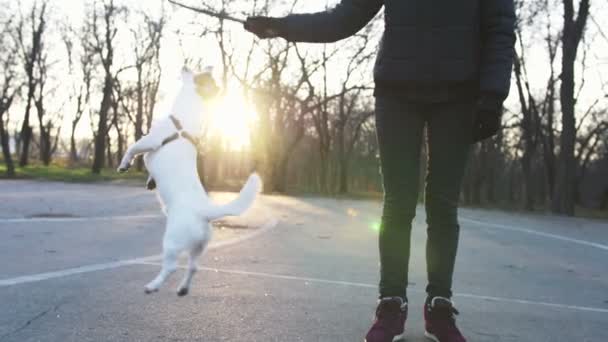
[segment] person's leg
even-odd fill
[[[459,236],[459,227],[457,219],[457,210],[461,187],[471,142],[474,101],[464,101],[460,103],[433,104],[428,121],[427,135],[428,139],[428,166],[426,179],[425,204],[427,214],[428,236],[426,251],[428,281],[427,292],[430,299],[437,296],[451,298],[452,292],[452,280]]]
[[[425,124],[423,110],[421,105],[405,101],[396,97],[377,97],[376,102],[376,126],[380,157],[381,172],[384,190],[384,198],[382,219],[379,237],[379,248],[381,267],[381,277],[379,289],[381,298],[390,297],[400,297],[407,301],[406,292],[408,278],[408,268],[410,249],[410,243],[411,223],[415,215],[418,195],[419,164],[421,143]]]

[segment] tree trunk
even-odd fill
[[[21,153],[19,164],[22,167],[27,165],[29,160],[29,154],[30,144],[32,136],[32,128],[30,125],[30,118],[32,106],[32,100],[33,102],[36,86],[33,74],[34,63],[33,58],[35,57],[29,57],[33,60],[26,65],[26,73],[28,76],[28,88],[25,112],[20,135],[21,145],[22,148]],[[36,56],[34,51],[31,56]]]
[[[555,135],[553,127],[554,126],[555,106],[555,80],[553,74],[553,67],[551,67],[552,71],[551,75],[551,79],[548,86],[549,88],[546,103],[545,115],[547,119],[546,126],[546,135],[543,140],[543,156],[545,164],[546,180],[546,184],[549,196],[543,199],[545,202],[547,198],[552,199],[555,185],[556,160],[555,153]]]
[[[533,114],[535,110],[531,94],[525,94],[524,90],[521,58],[518,54],[514,61],[514,71],[521,109],[522,117],[521,126],[523,142],[523,155],[521,159],[523,175],[524,180],[523,185],[524,202],[523,206],[524,210],[532,211],[534,207],[534,194],[533,187],[532,162],[536,150],[534,134],[535,128],[535,123],[533,119]]]
[[[13,138],[15,142],[15,150],[14,150],[17,157],[18,159],[19,153],[21,150],[22,145],[21,142],[22,141],[19,129],[15,129],[13,136]]]
[[[44,115],[45,115],[44,100],[42,96],[42,90],[44,86],[44,82],[40,82],[40,93],[39,98],[35,99],[35,104],[38,118],[40,135],[39,145],[40,151],[40,159],[46,167],[50,164],[52,153],[52,143],[51,139],[52,125],[49,121],[45,126],[43,119]]]
[[[574,154],[576,134],[575,125],[574,81],[574,57],[572,52],[564,51],[564,59],[572,60],[572,63],[564,62],[562,73],[561,96],[560,96],[562,111],[562,131],[560,139],[560,146],[559,161],[557,171],[557,176],[552,204],[552,212],[569,215],[573,215],[574,211],[576,166],[576,162]]]
[[[137,108],[135,120],[135,141],[140,140],[143,135],[143,118],[144,106],[143,95],[142,65],[138,63],[137,68],[137,85],[136,89],[137,93]],[[141,171],[143,168],[143,163],[142,158],[136,158],[136,167],[137,171]]]
[[[549,104],[550,108],[547,114],[547,136],[544,141],[543,146],[543,156],[545,163],[546,180],[548,193],[548,198],[553,198],[554,193],[555,181],[555,172],[556,168],[555,155],[555,139],[553,129],[553,113],[552,109],[553,105]]]
[[[560,150],[552,208],[553,212],[574,216],[575,202],[576,168],[575,149],[576,134],[575,103],[574,93],[575,81],[574,66],[576,59],[578,46],[581,41],[589,10],[589,0],[580,0],[578,14],[574,20],[573,0],[563,0],[564,8],[564,24],[562,42],[562,70],[561,77],[560,98],[562,113],[562,133],[560,139]]]
[[[9,135],[4,126],[4,121],[0,116],[0,141],[5,164],[7,169],[6,171],[7,177],[11,178],[15,176],[15,170],[14,163],[10,151],[9,139]]]
[[[117,161],[123,160],[122,159],[124,155],[124,141],[125,139],[123,135],[120,130],[119,131],[117,127],[117,132],[118,136],[117,140]],[[141,161],[141,157],[138,157],[137,160],[140,161]]]
[[[607,210],[608,208],[608,187],[606,187],[602,195],[602,197],[600,203],[600,210]]]
[[[346,194],[349,190],[348,185],[349,171],[348,169],[349,165],[348,160],[345,155],[344,157],[340,158],[339,175],[339,193],[342,194]]]
[[[272,189],[274,192],[285,193],[287,189],[287,169],[289,157],[285,155],[274,163],[272,173],[272,185],[273,183]]]
[[[106,138],[107,138],[106,145],[106,151],[107,163],[106,165],[111,168],[113,167],[113,159],[112,152],[111,139],[109,135],[107,135]]]
[[[19,164],[22,167],[28,165],[30,145],[32,134],[32,128],[29,124],[29,104],[27,107],[25,116],[21,131],[20,141],[21,143],[21,154]]]
[[[40,136],[40,154],[41,160],[45,166],[50,165],[52,153],[52,144],[50,135],[51,127],[49,126],[48,128],[41,131]]]
[[[328,187],[328,173],[329,169],[328,156],[328,152],[325,146],[320,146],[319,160],[320,164],[319,173],[319,191],[322,193],[327,193]]]
[[[524,155],[522,158],[522,165],[524,182],[524,187],[523,191],[524,197],[524,210],[530,211],[534,211],[534,201],[535,197],[534,186],[535,185],[532,168],[532,162],[530,159],[530,153],[525,153],[524,151]]]
[[[482,191],[483,181],[482,177],[475,177],[475,178],[472,183],[473,187],[472,188],[471,200],[471,204],[475,206],[480,206],[482,202]]]
[[[99,175],[104,166],[105,154],[105,146],[108,129],[108,125],[107,118],[111,103],[112,87],[112,77],[110,74],[106,74],[104,85],[103,96],[100,108],[97,133],[95,137],[94,155],[94,159],[92,167],[92,172]]]
[[[338,194],[346,194],[348,191],[348,158],[346,150],[345,132],[344,121],[343,123],[344,118],[341,116],[341,121],[338,128],[337,136],[338,160]]]
[[[79,158],[78,157],[78,153],[76,144],[75,133],[76,128],[77,124],[73,122],[72,123],[70,139],[70,160],[73,162],[77,162]]]

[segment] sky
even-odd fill
[[[199,23],[215,19],[199,15],[195,16],[188,10],[178,10],[163,0],[115,0],[119,3],[124,3],[133,11],[143,10],[149,13],[160,13],[161,6],[165,6],[170,19],[162,45],[161,58],[162,74],[160,94],[159,112],[166,111],[173,94],[179,86],[179,73],[186,57],[202,58],[204,65],[221,66],[219,50],[211,39],[199,39],[196,35],[201,29]],[[590,21],[588,28],[594,41],[585,73],[585,89],[579,103],[589,103],[608,91],[608,85],[603,87],[604,83],[608,84],[608,37],[600,36],[598,27],[603,27],[604,34],[608,35],[608,1],[592,0],[592,13],[594,21]],[[54,25],[64,20],[76,26],[82,22],[85,11],[85,0],[51,0],[55,20]],[[545,53],[542,47],[532,46],[528,53],[530,61],[529,67],[534,85],[543,86],[548,70]],[[235,85],[229,84],[231,109],[225,106],[224,111],[238,110],[248,112],[245,117],[251,119],[251,110],[241,97]],[[231,27],[231,36],[236,44],[248,45],[252,38],[251,34],[243,30],[238,23]],[[299,2],[298,11],[308,11],[321,10],[326,7],[327,0],[308,0]],[[90,124],[85,120],[80,125],[78,132],[79,137],[90,136]],[[507,106],[517,106],[516,91],[512,91],[510,97],[507,101]],[[224,118],[223,125],[230,126],[230,122],[241,121],[242,117],[231,117],[227,114],[228,119]],[[125,42],[119,49],[123,51],[121,59],[128,57],[129,43]],[[278,7],[271,10],[271,15],[279,16],[285,13],[285,7]],[[242,134],[247,128],[248,123],[244,123],[233,135]],[[185,3],[195,5],[201,4],[198,0],[181,0]],[[56,54],[60,65],[63,58],[61,50],[57,50]],[[31,0],[22,0],[22,7],[26,9]],[[310,45],[302,45],[307,49],[319,49]],[[64,130],[62,135],[68,135],[68,130]],[[330,0],[329,5],[333,4],[337,0]],[[370,80],[372,71],[370,66],[369,71]],[[241,12],[234,16],[244,16]],[[69,123],[69,115],[64,119]],[[54,48],[60,49],[61,45]]]

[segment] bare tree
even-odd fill
[[[84,33],[79,38],[73,28],[67,26],[62,33],[62,39],[66,49],[68,60],[69,73],[73,76],[73,82],[70,94],[70,100],[76,102],[74,113],[71,120],[70,143],[70,160],[76,163],[79,159],[77,145],[75,136],[77,127],[84,114],[88,109],[91,96],[91,88],[94,65],[94,56],[95,52],[87,49],[84,41],[87,39]],[[77,42],[80,51],[75,51]],[[74,55],[79,52],[78,58]],[[75,58],[79,59],[75,63]]]
[[[147,81],[144,88],[144,105],[146,109],[145,113],[146,127],[146,134],[150,130],[152,123],[154,114],[158,100],[159,89],[162,69],[161,68],[159,55],[160,53],[160,49],[156,51],[157,54],[152,63],[154,66],[147,69],[146,76],[145,78]]]
[[[259,117],[259,130],[263,138],[256,142],[264,155],[257,158],[264,162],[263,166],[270,181],[267,190],[271,192],[285,192],[287,183],[287,168],[291,154],[303,137],[305,132],[305,119],[309,112],[307,99],[302,101],[297,97],[298,87],[290,87],[286,84],[284,79],[286,72],[288,56],[291,49],[290,44],[286,44],[277,52],[270,47],[266,50],[267,65],[268,74],[266,79],[261,79],[252,86],[253,90],[252,95]]]
[[[608,133],[608,109],[605,108],[597,110],[593,107],[600,101],[598,100],[591,105],[586,113],[583,115],[577,128],[577,138],[575,154],[575,158],[577,165],[577,171],[575,181],[575,200],[577,203],[581,200],[580,186],[582,182],[587,174],[588,169],[594,158],[599,159],[602,143],[606,144],[605,140]]]
[[[306,83],[308,87],[308,99],[314,100],[318,103],[317,108],[311,112],[311,117],[317,136],[318,141],[319,167],[318,175],[319,189],[322,192],[329,192],[329,166],[330,154],[333,137],[332,131],[333,125],[333,112],[330,111],[330,102],[341,95],[330,97],[327,81],[327,72],[328,64],[333,56],[338,52],[338,48],[328,53],[327,49],[327,45],[323,45],[320,61],[314,61],[308,65],[307,57],[302,55],[296,47],[296,52],[299,60],[302,77],[302,82]],[[322,74],[322,89],[318,91],[310,78],[318,71]]]
[[[109,130],[109,114],[112,104],[113,85],[115,78],[113,70],[115,55],[114,56],[115,41],[118,31],[117,22],[120,15],[126,11],[126,9],[115,5],[114,0],[103,0],[100,6],[96,0],[91,10],[85,23],[86,30],[88,35],[86,43],[88,48],[95,52],[101,63],[104,73],[102,94],[102,98],[98,115],[97,125],[94,134],[95,138],[94,149],[94,158],[92,168],[93,173],[100,173],[105,163],[106,144]]]
[[[555,129],[554,125],[556,76],[555,71],[555,59],[560,36],[560,32],[553,32],[551,13],[555,8],[549,0],[528,1],[517,1],[519,17],[516,26],[516,33],[519,44],[516,50],[516,57],[514,61],[514,73],[517,96],[520,104],[521,120],[516,124],[521,140],[522,155],[520,159],[523,175],[523,209],[528,210],[534,210],[536,201],[540,197],[543,201],[548,197],[552,197],[552,190],[554,186],[555,162]],[[527,50],[536,43],[534,35],[531,41],[525,41],[530,32],[542,32],[547,47],[548,63],[550,71],[544,90],[540,92],[534,90],[527,63],[528,59]],[[536,177],[541,169],[546,175],[540,185]],[[536,157],[541,152],[544,163],[539,163]],[[548,189],[545,193],[538,192]]]
[[[222,95],[226,94],[228,77],[230,71],[243,87],[246,97],[256,108],[259,118],[256,129],[260,133],[259,138],[252,141],[253,149],[257,154],[255,158],[257,166],[266,174],[271,181],[267,183],[265,190],[282,192],[286,190],[288,164],[293,152],[304,136],[306,127],[306,118],[311,111],[319,108],[310,106],[310,98],[306,97],[303,99],[298,95],[305,83],[302,77],[297,77],[295,84],[288,84],[288,63],[293,46],[287,43],[267,42],[262,55],[264,65],[253,73],[252,58],[255,48],[261,47],[257,40],[253,41],[243,62],[243,70],[237,70],[235,60],[237,53],[232,49],[224,20],[218,18],[217,25],[205,29],[203,35],[213,34],[216,38],[221,55],[222,65],[222,82],[224,86]],[[228,11],[229,1],[221,0],[219,4],[222,12]],[[251,11],[257,12],[258,1],[253,1]],[[267,12],[269,4],[267,0],[260,11]]]
[[[36,109],[38,120],[40,137],[39,142],[40,158],[44,165],[49,165],[52,157],[57,147],[61,127],[62,115],[57,115],[54,116],[48,115],[45,98],[48,95],[53,96],[56,89],[51,89],[48,93],[46,88],[48,79],[48,73],[49,63],[47,62],[48,56],[44,52],[37,61],[37,69],[36,82],[37,86],[33,101]]]
[[[368,35],[360,35],[364,43],[356,48],[352,56],[343,56],[349,61],[345,70],[345,75],[336,92],[330,94],[330,89],[328,85],[328,68],[335,69],[333,58],[344,48],[337,47],[331,51],[327,52],[327,46],[324,46],[319,61],[302,54],[296,46],[296,54],[300,62],[300,80],[298,84],[298,89],[306,85],[307,101],[312,103],[311,122],[317,135],[319,158],[319,191],[324,192],[330,192],[334,190],[330,182],[330,161],[332,161],[332,147],[336,147],[338,163],[336,169],[340,174],[340,192],[347,192],[347,166],[352,149],[359,136],[362,125],[372,114],[372,110],[363,110],[357,108],[362,92],[371,88],[353,81],[355,72],[362,68],[374,53],[367,51]],[[316,74],[321,74],[322,86],[320,90],[315,87],[311,78]],[[348,134],[353,134],[349,139]]]
[[[154,19],[145,13],[142,13],[143,21],[143,25],[136,29],[131,29],[135,43],[134,47],[135,57],[135,68],[137,76],[136,91],[137,105],[134,124],[134,128],[135,140],[139,140],[143,135],[144,131],[143,129],[145,114],[150,122],[156,99],[156,94],[158,90],[158,80],[161,72],[157,72],[158,77],[144,78],[146,76],[152,76],[159,67],[159,55],[161,46],[160,44],[166,22],[163,12],[158,19]],[[137,170],[141,170],[143,165],[140,157],[136,163]],[[149,102],[147,107],[145,102]]]
[[[0,89],[0,140],[4,161],[7,168],[6,172],[8,177],[15,177],[15,169],[11,154],[8,129],[5,126],[5,122],[8,122],[8,112],[12,105],[14,100],[18,93],[20,85],[18,84],[15,58],[18,52],[16,45],[11,42],[7,39],[12,29],[12,21],[8,20],[0,30],[0,45],[4,47],[0,52],[0,65],[2,66],[3,74],[1,78]]]
[[[579,0],[576,16],[573,0],[563,0],[562,62],[560,96],[562,116],[562,129],[560,141],[559,161],[557,165],[557,174],[555,186],[553,193],[552,210],[555,212],[574,216],[576,187],[576,161],[575,157],[576,123],[575,73],[574,69],[579,45],[582,40],[589,13],[590,0]]]
[[[353,94],[346,107],[346,110],[339,110],[340,120],[337,129],[338,158],[339,166],[338,193],[344,194],[349,191],[349,174],[351,168],[349,164],[352,158],[355,146],[360,139],[362,130],[365,123],[372,117],[374,113],[372,105],[368,102],[357,108],[354,103],[360,94]]]
[[[20,166],[24,166],[28,164],[30,144],[32,137],[32,128],[30,125],[30,114],[37,86],[36,73],[35,69],[43,55],[44,46],[43,41],[46,28],[47,0],[35,0],[29,12],[27,19],[22,17],[17,26],[15,37],[16,41],[20,48],[20,56],[23,62],[23,66],[27,81],[26,87],[27,91],[26,98],[26,106],[20,136],[21,147]]]
[[[338,192],[343,194],[348,192],[348,176],[349,164],[354,146],[359,138],[362,126],[374,114],[371,104],[367,103],[364,107],[358,106],[363,94],[369,96],[369,92],[365,93],[365,91],[372,88],[364,84],[351,84],[353,76],[359,71],[366,72],[366,67],[373,58],[375,54],[375,49],[369,49],[369,44],[371,33],[371,25],[365,31],[365,32],[356,36],[357,43],[355,51],[352,56],[346,57],[349,61],[346,68],[341,87],[340,95],[338,99],[337,119],[334,125],[336,133],[337,156],[339,165],[339,169]],[[363,80],[356,80],[359,82],[366,82]],[[349,92],[349,88],[354,90]]]
[[[114,129],[117,139],[116,151],[117,159],[121,159],[129,138],[128,132],[132,124],[135,140],[140,139],[145,132],[149,131],[155,106],[156,106],[160,76],[160,56],[161,40],[166,21],[164,9],[157,20],[143,12],[138,13],[142,19],[135,27],[131,28],[134,50],[133,63],[118,69],[114,75],[113,86],[113,91],[111,99],[111,115],[109,119],[109,130]],[[135,70],[135,83],[126,78],[121,80],[120,74],[128,70]],[[112,147],[106,146],[106,156],[109,165],[113,166],[113,158]],[[143,164],[139,157],[136,162],[138,170],[142,170]],[[107,145],[111,144],[110,132],[108,130]]]
[[[520,44],[520,49],[516,53],[516,57],[514,63],[514,73],[516,81],[517,91],[522,117],[520,125],[523,147],[523,154],[521,159],[523,175],[524,195],[524,209],[530,211],[534,210],[535,193],[535,181],[533,175],[533,164],[537,149],[539,138],[539,113],[537,104],[535,99],[531,92],[526,65],[523,42],[521,36],[521,28],[518,27],[517,31]]]
[[[542,139],[543,155],[549,198],[553,198],[553,192],[555,187],[556,169],[556,148],[555,117],[556,89],[558,77],[554,66],[560,42],[560,37],[561,33],[556,34],[552,32],[550,16],[550,11],[547,10],[546,15],[549,20],[547,20],[547,33],[545,41],[549,58],[549,63],[550,73],[547,81],[546,90],[546,94],[540,108],[541,116],[541,130],[540,134]],[[549,0],[544,0],[547,4]]]

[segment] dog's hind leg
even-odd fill
[[[197,265],[197,261],[199,257],[202,253],[207,245],[208,239],[204,239],[189,252],[189,262],[187,272],[179,286],[177,292],[177,296],[184,296],[188,294],[192,279],[194,275],[198,269]]]
[[[163,252],[163,261],[162,268],[160,272],[157,277],[145,286],[145,293],[147,294],[158,291],[158,290],[173,272],[174,273],[177,267],[177,261],[179,252],[177,250],[165,248]]]

